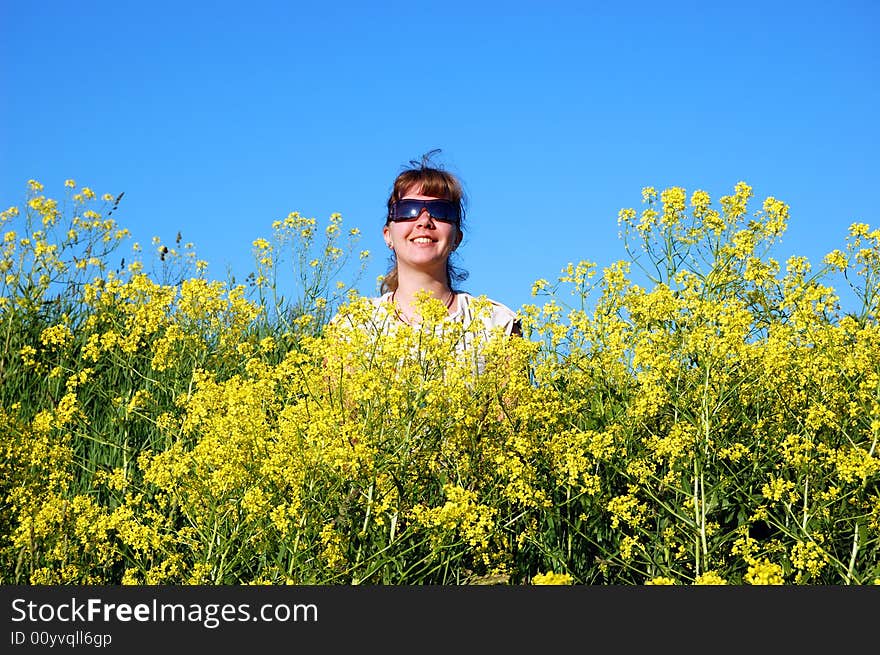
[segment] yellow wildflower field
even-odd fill
[[[67,182],[63,203],[48,197],[34,179],[25,202],[0,213],[0,454],[0,581],[6,584],[729,584],[873,584],[880,580],[880,344],[880,230],[858,223],[816,269],[802,256],[778,263],[769,254],[789,221],[788,205],[771,197],[751,211],[752,189],[742,181],[715,206],[705,191],[643,189],[641,208],[622,209],[618,217],[627,258],[601,270],[588,260],[564,266],[557,280],[536,280],[533,303],[520,308],[524,339],[482,335],[443,321],[444,307],[425,299],[421,328],[405,326],[383,335],[359,326],[370,321],[370,306],[341,275],[345,262],[364,262],[369,254],[356,252],[357,230],[344,230],[338,213],[324,226],[294,212],[253,243],[255,274],[242,286],[209,280],[192,244],[151,244],[152,263],[134,243],[126,265],[114,269],[108,262],[130,237],[113,217],[122,199]],[[828,277],[842,272],[863,306],[844,314]],[[279,295],[284,262],[292,260],[303,293],[292,300]],[[461,339],[475,343],[461,355]]]

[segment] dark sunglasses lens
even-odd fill
[[[423,208],[427,209],[430,216],[436,220],[453,223],[459,221],[459,212],[456,204],[446,200],[430,200],[426,201],[418,200],[401,200],[394,203],[391,220],[396,221],[404,221],[415,220],[420,214]]]
[[[397,221],[402,221],[415,220],[419,215],[424,204],[425,203],[403,200],[394,203],[392,210],[392,220]]]

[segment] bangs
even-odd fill
[[[456,179],[444,171],[433,169],[423,169],[406,171],[399,176],[394,186],[393,200],[400,199],[411,187],[418,186],[419,194],[441,198],[458,203],[462,201],[463,192]]]

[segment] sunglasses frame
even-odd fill
[[[410,198],[404,198],[393,202],[388,217],[388,222],[407,222],[417,220],[423,209],[427,210],[430,217],[435,220],[446,223],[458,225],[461,219],[461,211],[459,206],[454,202],[449,200],[443,199],[423,200]],[[410,203],[414,205],[420,205],[418,213],[413,216],[400,217],[396,216],[398,205],[404,203]],[[435,208],[439,205],[447,206],[455,212],[454,218],[446,218],[432,214],[432,204]]]

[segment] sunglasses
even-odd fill
[[[404,199],[393,202],[388,219],[393,222],[402,222],[416,220],[423,209],[426,209],[431,218],[442,222],[459,224],[461,216],[459,204],[443,199],[428,200],[408,199]]]

